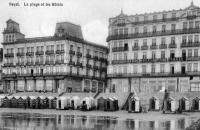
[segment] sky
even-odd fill
[[[0,0],[0,31],[3,32],[3,30],[6,26],[6,21],[10,18],[19,23],[21,32],[28,38],[33,37],[52,36],[54,35],[55,27],[56,23],[66,21],[74,23],[80,25],[83,33],[84,39],[89,41],[104,45],[107,45],[106,40],[107,35],[108,37],[108,20],[110,17],[114,17],[120,14],[121,10],[128,15],[133,15],[137,14],[155,12],[167,10],[179,9],[183,9],[189,6],[192,0]],[[64,6],[50,7],[45,6],[41,7],[36,7],[24,6],[24,3],[44,3],[62,3]],[[16,3],[19,2],[20,6],[15,7],[13,6],[9,6],[9,3]],[[200,0],[193,0],[194,5],[200,6]],[[0,34],[0,42],[2,42],[2,36],[4,35]]]

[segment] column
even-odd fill
[[[84,92],[84,78],[82,81],[82,92]]]
[[[46,91],[47,90],[46,87],[46,79],[44,79],[44,90]]]
[[[18,80],[15,80],[14,83],[15,88],[14,86],[16,93],[18,89],[18,83],[17,85]]]
[[[27,79],[23,79],[25,80],[24,91],[25,92],[27,92]]]
[[[92,89],[92,80],[90,80],[90,94],[92,91],[91,92]]]
[[[37,91],[36,90],[36,79],[34,79],[34,85],[33,92]]]
[[[103,82],[103,93],[105,93],[105,82]]]

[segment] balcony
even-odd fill
[[[185,43],[187,42],[182,42],[181,45],[182,48],[191,47],[199,47],[200,46],[200,42],[189,42]]]
[[[69,54],[74,55],[75,55],[75,51],[71,50],[69,50]]]
[[[90,59],[92,56],[90,54],[86,54],[86,57]]]
[[[112,52],[117,52],[124,51],[128,51],[129,50],[128,47],[114,47],[113,49],[112,47]]]
[[[80,52],[78,52],[76,53],[77,57],[82,57],[82,53]]]
[[[35,65],[43,65],[45,63],[42,61],[38,62],[37,60],[35,63]]]
[[[141,50],[148,50],[148,46],[147,45],[143,45],[142,47],[141,45]]]
[[[66,52],[63,50],[56,50],[56,54],[62,54]]]
[[[44,53],[47,55],[51,55],[54,54],[54,50],[48,50]]]
[[[34,52],[28,52],[27,51],[26,56],[33,56],[34,54]]]
[[[14,57],[14,53],[8,53],[3,55],[6,57]]]
[[[50,61],[46,60],[45,63],[45,64],[49,65],[53,65],[54,63],[54,61]]]
[[[140,47],[138,46],[133,46],[132,49],[132,51],[136,51],[140,49]]]
[[[93,58],[94,60],[98,60],[98,56],[94,56]]]
[[[159,47],[159,49],[167,49],[167,44],[160,44]]]
[[[24,66],[25,65],[24,62],[20,62],[16,63],[16,66]]]
[[[172,57],[174,58],[171,57],[169,58],[168,59],[169,62],[173,62],[182,61],[182,57]]]
[[[34,62],[27,62],[26,64],[27,66],[31,66],[34,65]]]
[[[14,63],[4,63],[4,67],[14,67]]]
[[[56,59],[55,64],[63,64],[64,62],[64,60],[57,60]]]
[[[186,18],[189,20],[195,19],[197,16],[195,15],[188,15]]]
[[[38,51],[37,50],[36,55],[44,55],[44,51]]]
[[[168,48],[177,48],[177,44],[173,43],[170,43],[168,46]]]
[[[92,66],[91,65],[87,63],[86,66],[88,68],[92,68]]]
[[[68,64],[74,66],[75,66],[75,62],[70,60]]]
[[[23,52],[19,52],[18,51],[17,56],[21,57],[19,56],[24,56],[26,54]]]
[[[191,33],[189,34],[196,33],[200,33],[200,29],[196,28],[191,28],[193,29],[177,29],[173,31],[169,30],[164,31],[166,32],[160,31],[158,31],[154,33],[152,32],[147,32],[146,34],[142,33],[134,34],[136,33],[127,34],[113,35],[109,35],[107,38],[107,42],[109,42],[111,40],[116,40],[129,39],[133,39],[147,37],[163,36],[168,35],[177,35]]]
[[[117,23],[117,26],[125,26],[127,24],[125,23]]]
[[[186,61],[199,61],[200,59],[200,57],[198,56],[188,56],[186,59]]]
[[[155,50],[153,49],[158,49],[158,46],[156,45],[152,45],[151,44],[150,49]]]
[[[107,59],[106,59],[102,57],[101,57],[98,59],[102,62],[107,62]]]
[[[83,67],[82,63],[81,62],[77,62],[76,65],[76,66]]]

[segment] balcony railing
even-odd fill
[[[69,54],[74,55],[75,55],[75,51],[71,50],[69,50]]]
[[[64,60],[56,60],[55,63],[58,64],[63,64],[64,62]]]
[[[14,67],[14,63],[4,63],[4,67]]]
[[[44,53],[47,55],[51,55],[54,54],[54,50],[48,50]]]
[[[196,28],[191,28],[193,29],[178,29],[174,31],[168,30],[164,31],[166,32],[160,31],[156,31],[155,33],[151,32],[146,33],[130,34],[125,34],[115,35],[111,35],[107,37],[107,42],[111,41],[109,40],[114,40],[129,39],[133,39],[147,37],[163,36],[168,35],[174,35],[185,34],[200,33],[200,29]]]
[[[170,43],[168,46],[168,48],[177,48],[177,44],[173,43]]]
[[[50,61],[46,60],[45,63],[45,64],[49,65],[53,65],[54,63],[54,61]]]
[[[196,18],[198,16],[194,15],[190,15],[190,17],[188,14],[187,19],[191,20]]]
[[[56,54],[62,54],[66,52],[63,50],[56,50]]]
[[[43,65],[45,63],[42,61],[38,62],[37,60],[35,63],[35,65]]]
[[[67,64],[75,66],[75,62],[73,61],[69,61],[69,63]]]
[[[19,52],[18,51],[17,56],[24,56],[26,54],[23,52]]]
[[[167,44],[160,44],[159,47],[159,49],[167,49]]]
[[[23,62],[20,62],[16,63],[16,66],[24,66],[26,64]]]
[[[44,55],[44,51],[38,51],[37,50],[36,55]]]
[[[87,59],[88,58],[92,58],[93,57],[89,54],[86,54]]]
[[[6,57],[14,57],[14,53],[8,53],[3,55]]]
[[[151,44],[150,49],[158,49],[158,46],[156,45],[152,45]]]
[[[148,46],[147,45],[143,46],[145,45],[141,46],[141,50],[148,50]]]
[[[128,47],[114,47],[113,49],[112,47],[112,52],[117,52],[124,51],[128,51],[129,50]]]
[[[80,52],[76,52],[77,57],[82,57],[82,53]]]
[[[34,54],[34,52],[26,52],[26,56],[33,56]]]
[[[34,62],[27,62],[26,64],[27,66],[31,66],[34,65]]]
[[[199,47],[200,46],[200,42],[185,42],[181,43],[181,45],[182,48],[189,47]]]
[[[132,49],[134,51],[136,51],[140,49],[140,47],[138,46],[133,46]]]
[[[198,56],[188,56],[187,58],[186,56],[186,61],[199,61],[200,59],[200,57]]]

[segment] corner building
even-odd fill
[[[93,43],[87,41],[83,39],[81,28],[81,26],[66,22],[57,23],[54,36],[43,37],[29,38],[25,38],[25,35],[20,32],[20,28],[18,23],[10,19],[7,22],[7,27],[4,29],[3,34],[4,40],[2,44],[3,46],[3,69],[2,67],[3,74],[2,76],[4,92],[6,93],[25,92],[35,92],[42,91],[59,93],[68,92],[103,92],[105,87],[105,83],[107,60],[107,47],[103,46]]]
[[[138,93],[155,92],[161,92],[167,89],[172,92],[185,92],[200,91],[200,44],[199,40],[200,30],[200,8],[196,6],[192,2],[188,7],[184,9],[167,11],[150,13],[131,15],[125,15],[122,10],[118,16],[109,19],[109,36],[106,38],[109,46],[108,62],[108,87],[110,92],[117,93],[123,93],[134,92]]]

